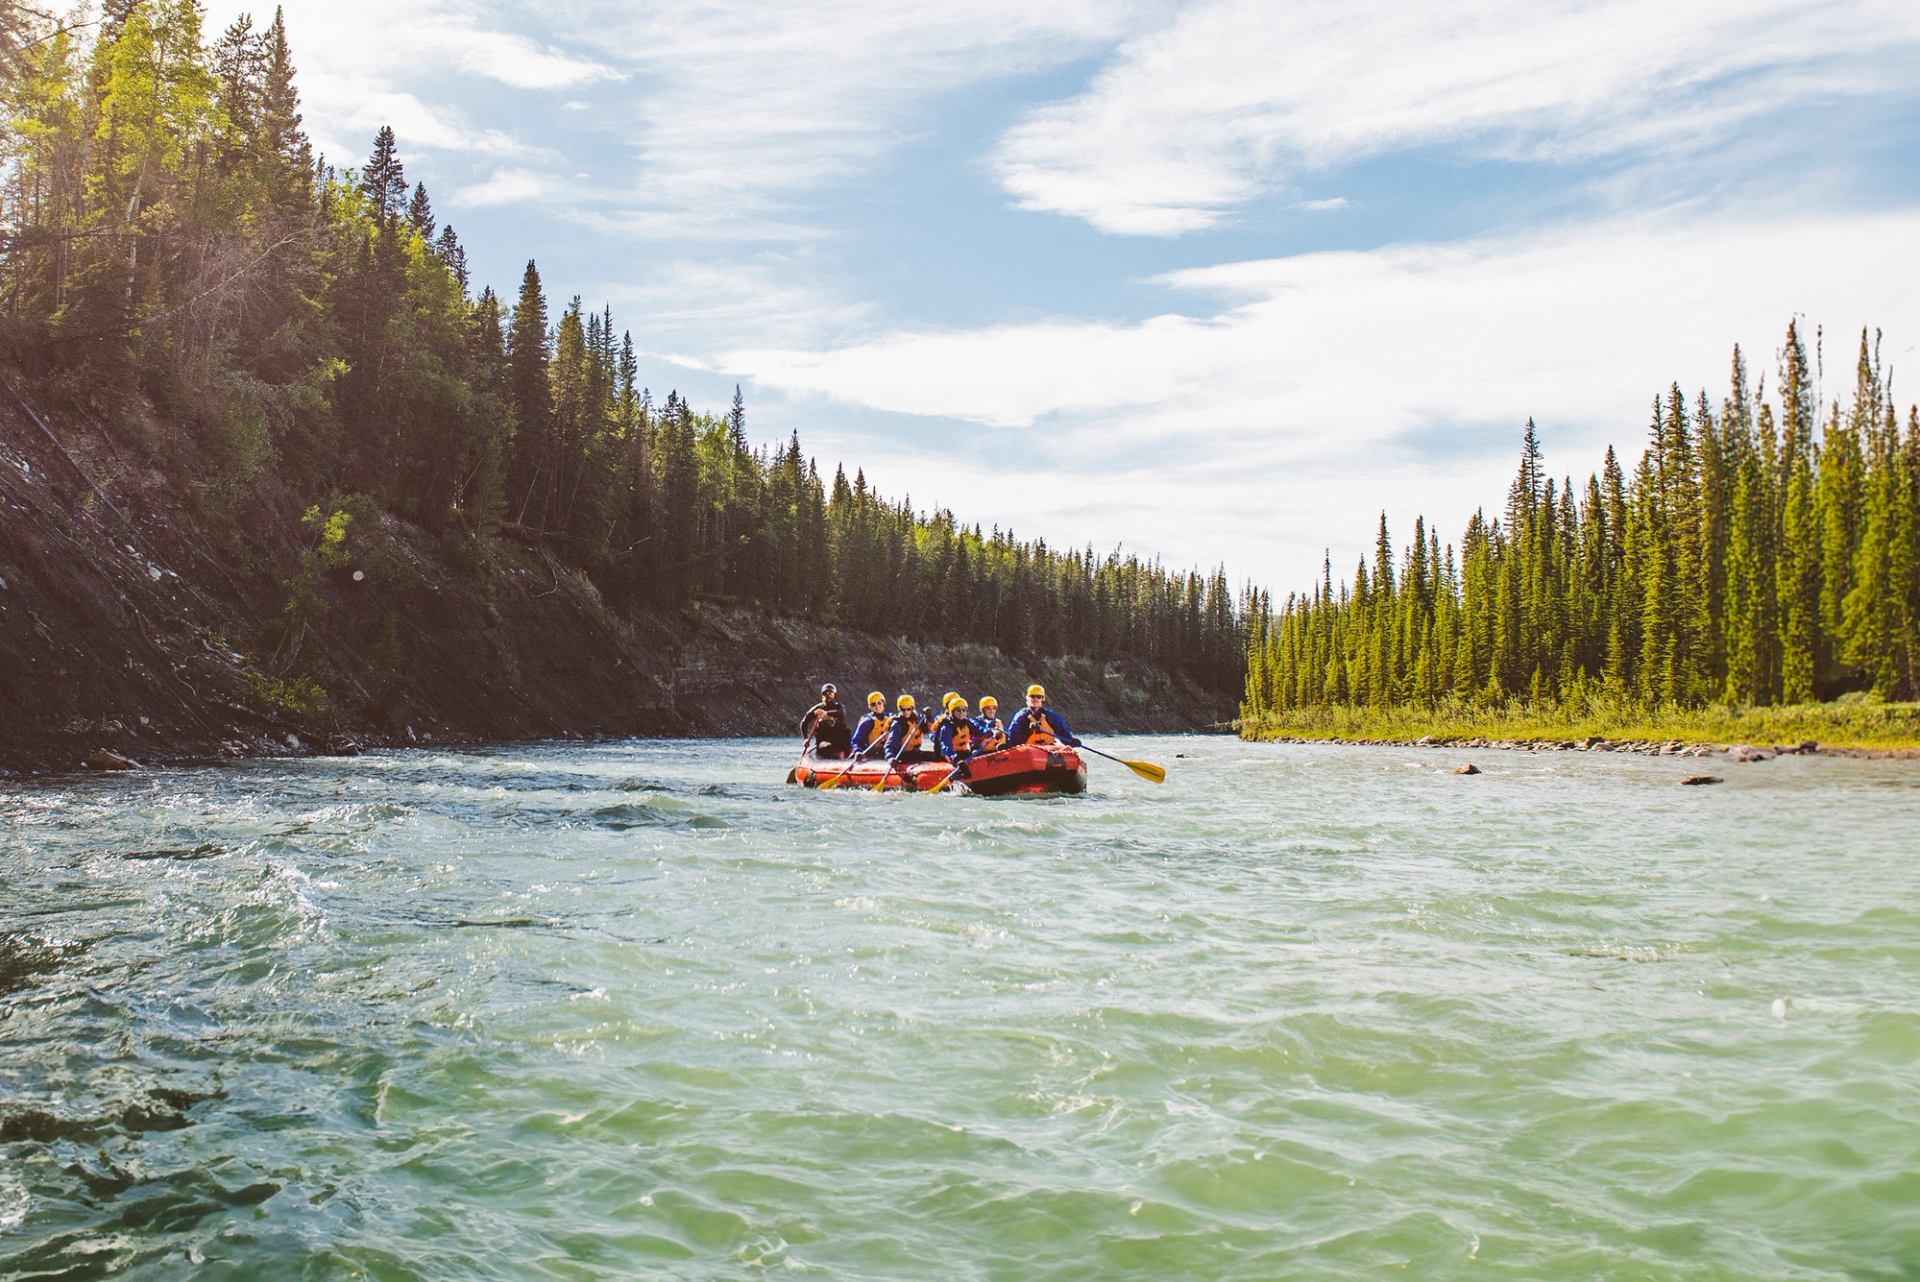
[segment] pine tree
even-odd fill
[[[376,223],[383,229],[392,229],[408,199],[403,163],[399,160],[396,136],[391,127],[383,125],[376,134],[373,152],[361,172],[360,188],[371,206]]]
[[[736,384],[731,407],[727,421],[729,437],[733,449],[741,454],[746,454],[748,446],[745,430],[745,406],[740,385]]]
[[[407,222],[414,232],[427,244],[433,243],[437,225],[428,194],[423,183],[415,183],[407,209]]]
[[[448,224],[442,228],[434,244],[434,256],[451,272],[464,296],[470,286],[470,276],[466,252],[459,240],[452,225]]]
[[[549,346],[547,307],[536,263],[528,260],[507,337],[508,396],[515,423],[513,462],[509,472],[509,511],[514,522],[539,527],[545,521],[551,482],[552,408],[547,369]]]

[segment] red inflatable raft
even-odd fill
[[[1070,746],[1057,744],[1045,746],[1022,745],[979,756],[966,762],[955,782],[974,793],[987,796],[1073,794],[1085,792],[1087,773],[1085,762]],[[883,760],[874,759],[851,762],[845,758],[823,758],[811,753],[802,757],[790,773],[788,781],[810,787],[851,789],[858,788],[926,792],[941,783],[954,769],[938,758],[909,761],[891,767]]]

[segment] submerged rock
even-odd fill
[[[1693,775],[1685,778],[1680,781],[1683,786],[1713,785],[1725,782],[1721,777],[1706,775]]]
[[[96,749],[85,758],[85,765],[91,769],[107,771],[122,771],[139,769],[138,763],[118,753],[105,749]]]
[[[1750,763],[1761,762],[1771,759],[1773,753],[1751,745],[1743,745],[1731,746],[1727,751],[1729,758],[1738,763]]]
[[[1477,775],[1482,773],[1480,769],[1474,764],[1469,763],[1458,767],[1452,772],[1456,775],[1464,776],[1471,775]]]

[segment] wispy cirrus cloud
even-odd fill
[[[633,147],[646,198],[653,206],[708,213],[717,205],[738,213],[787,210],[796,198],[869,169],[931,122],[934,101],[961,88],[1046,70],[1101,49],[1162,6],[1150,0],[1078,0],[1039,6],[1020,0],[962,0],[940,5],[875,5],[856,0],[704,0],[637,6],[583,0],[570,9],[569,24],[594,38],[599,57],[630,70],[650,87],[636,102]]]
[[[1110,233],[1173,235],[1216,225],[1242,205],[1313,170],[1399,148],[1447,142],[1484,156],[1580,158],[1699,146],[1767,114],[1838,97],[1916,93],[1911,67],[1920,56],[1920,7],[1902,0],[1696,0],[1678,5],[1668,0],[1465,0],[1425,5],[1386,0],[1303,0],[1280,7],[1263,0],[1205,0],[1182,8],[1166,26],[1131,39],[1082,94],[1035,110],[1002,137],[993,158],[1000,181],[1021,208],[1071,215]]]
[[[719,263],[704,259],[677,259],[649,264],[644,280],[611,282],[606,295],[620,313],[644,318],[651,353],[685,367],[712,373],[727,373],[711,357],[711,347],[720,341],[770,342],[800,334],[828,337],[850,334],[871,316],[871,305],[848,294],[803,262],[778,253],[761,253]]]

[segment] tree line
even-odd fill
[[[0,0],[0,51],[7,66],[0,119],[0,339],[19,367],[104,405],[151,405],[169,428],[153,445],[167,469],[209,503],[241,503],[269,482],[303,498],[359,493],[469,555],[487,555],[504,537],[540,547],[591,577],[612,606],[627,611],[668,611],[714,597],[879,633],[998,644],[1018,653],[1134,655],[1226,692],[1238,688],[1245,664],[1244,596],[1230,591],[1224,572],[1180,572],[1119,552],[1053,546],[876,495],[859,470],[825,477],[794,436],[772,447],[750,442],[741,393],[723,415],[696,412],[675,390],[658,402],[643,385],[631,334],[575,296],[554,313],[532,260],[510,300],[472,282],[460,236],[438,220],[425,184],[408,182],[394,131],[381,128],[363,166],[339,169],[315,154],[305,132],[283,18],[259,28],[246,16],[209,40],[195,0],[112,0],[97,24],[69,26]]]
[[[1417,518],[1412,540],[1397,554],[1383,513],[1372,557],[1337,584],[1327,561],[1317,584],[1284,600],[1253,602],[1243,715],[1257,725],[1301,709],[1471,706],[1585,712],[1597,699],[1640,708],[1797,704],[1859,692],[1888,701],[1920,698],[1920,407],[1908,406],[1904,432],[1876,335],[1861,334],[1850,400],[1819,406],[1814,363],[1797,321],[1787,329],[1772,398],[1735,347],[1728,393],[1716,407],[1704,390],[1690,403],[1677,384],[1655,399],[1645,447],[1629,475],[1612,448],[1583,486],[1549,476],[1531,419],[1503,513],[1475,512],[1456,550]]]

